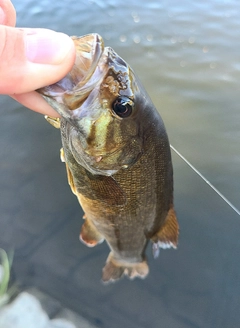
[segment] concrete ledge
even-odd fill
[[[70,310],[62,307],[58,301],[54,299],[34,288],[21,292],[10,304],[6,305],[0,309],[0,328],[71,328],[97,328],[77,314]]]

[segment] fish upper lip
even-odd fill
[[[70,72],[62,79],[56,83],[43,88],[37,89],[40,93],[46,96],[56,97],[60,97],[64,94],[68,94],[71,95],[79,90],[83,89],[82,91],[85,95],[84,87],[88,82],[91,78],[95,71],[97,67],[101,57],[104,51],[104,43],[102,37],[96,33],[88,34],[81,37],[77,37],[73,36],[72,38],[76,48],[76,57],[74,66]]]
[[[102,38],[99,34],[96,33],[92,34],[88,34],[80,38],[72,37],[76,47],[77,51],[77,57],[75,63],[76,66],[80,68],[76,75],[82,75],[78,73],[85,73],[82,78],[75,76],[77,83],[74,89],[82,86],[80,85],[85,85],[89,80],[95,71],[101,57],[104,51],[104,43]]]

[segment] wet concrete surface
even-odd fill
[[[2,106],[11,104],[11,109],[2,112],[0,126],[0,188],[1,192],[0,203],[0,246],[6,250],[14,249],[13,277],[23,289],[33,286],[56,299],[64,306],[78,313],[98,327],[131,328],[180,327],[229,327],[239,327],[240,315],[238,309],[240,302],[240,273],[237,259],[240,251],[239,226],[239,218],[221,199],[182,162],[173,154],[175,173],[175,202],[181,229],[179,247],[177,251],[171,250],[161,251],[159,259],[153,260],[150,247],[147,251],[150,269],[150,273],[147,279],[130,281],[126,278],[114,284],[104,285],[100,281],[102,269],[109,251],[105,243],[90,249],[78,241],[79,233],[82,222],[82,212],[76,198],[71,192],[67,183],[65,168],[59,157],[60,140],[59,131],[50,126],[41,116],[24,109],[14,102],[2,97]]]

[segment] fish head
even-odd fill
[[[138,159],[142,151],[143,139],[141,125],[141,114],[142,102],[146,101],[142,96],[137,79],[128,64],[109,47],[105,47],[102,38],[97,34],[91,34],[81,37],[73,37],[76,49],[76,61],[70,73],[57,83],[38,90],[52,107],[60,114],[64,123],[64,138],[74,157],[77,162],[93,174],[111,175],[134,164]]]

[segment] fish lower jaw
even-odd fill
[[[100,168],[96,167],[100,164],[97,161],[89,159],[84,159],[84,157],[82,157],[79,161],[79,159],[75,157],[75,158],[79,165],[83,166],[87,171],[94,175],[112,176],[113,174],[117,173],[119,169],[108,169],[107,167],[105,168]]]

